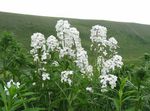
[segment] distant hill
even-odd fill
[[[142,56],[146,52],[150,53],[150,25],[137,24],[133,23],[128,23],[118,22],[99,20],[86,20],[74,19],[64,18],[69,21],[71,25],[77,28],[80,32],[80,36],[82,39],[83,46],[87,49],[89,49],[90,39],[89,40],[90,34],[90,30],[92,26],[97,24],[102,25],[108,28],[108,37],[113,36],[118,40],[120,48],[119,52],[128,62],[128,60],[133,61],[137,59]],[[44,34],[46,36],[48,36],[52,34],[56,36],[55,26],[57,21],[58,20],[62,18],[47,17],[26,15],[20,14],[8,13],[0,12],[0,32],[6,31],[10,31],[14,33],[16,35],[16,39],[23,44],[25,48],[29,50],[30,46],[30,36],[35,32],[40,32]]]

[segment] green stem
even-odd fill
[[[68,107],[68,111],[73,111],[73,109],[71,103],[72,105],[72,102],[68,101],[69,103]]]
[[[120,98],[119,101],[119,111],[123,110],[122,109],[122,98]]]

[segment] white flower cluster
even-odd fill
[[[49,75],[46,71],[43,64],[46,64],[46,61],[49,55],[50,58],[50,53],[51,51],[55,51],[59,52],[59,56],[61,60],[64,56],[68,56],[74,60],[76,64],[77,67],[79,67],[81,73],[90,77],[93,75],[93,67],[89,64],[87,52],[84,49],[81,44],[81,40],[79,36],[79,31],[75,28],[70,26],[69,22],[66,20],[59,20],[56,25],[55,27],[57,32],[57,38],[51,35],[46,40],[43,34],[39,33],[34,33],[31,37],[31,47],[33,48],[31,51],[32,56],[33,54],[34,60],[34,61],[41,62],[41,66],[43,67],[39,67],[41,74],[43,80],[48,80],[50,79]],[[97,61],[97,68],[100,73],[101,73],[100,77],[102,86],[102,89],[106,89],[108,84],[113,88],[116,86],[117,77],[113,75],[109,74],[113,71],[118,67],[119,69],[123,65],[122,58],[119,54],[118,56],[116,49],[118,48],[118,43],[114,37],[107,39],[107,28],[103,26],[95,25],[97,26],[93,26],[91,30],[91,34],[90,38],[92,42],[91,48],[96,52],[94,53],[98,54]],[[72,81],[70,77],[69,76],[73,74],[73,71],[62,71],[61,74],[61,82],[65,82],[71,85]],[[56,67],[60,65],[57,61],[53,61],[52,65],[56,66]],[[88,92],[92,92],[91,88],[87,87]]]
[[[66,47],[62,48],[64,49],[60,49],[59,57],[62,58],[66,55],[67,55],[74,58],[75,56],[75,51],[70,48]]]
[[[54,51],[54,50],[58,50],[59,48],[59,43],[57,39],[52,35],[47,38],[47,41],[45,38],[43,34],[39,33],[34,33],[31,37],[31,47],[33,48],[30,52],[33,56],[34,57],[34,61],[40,61],[42,63],[46,64],[46,62],[47,56],[49,55],[48,51],[49,53],[49,50]]]
[[[59,43],[55,36],[52,35],[48,37],[47,39],[47,43],[46,43],[48,48],[48,52],[49,50],[52,51],[60,49],[59,48]]]
[[[42,74],[42,78],[45,82],[45,80],[50,80],[49,74],[45,72],[43,72]]]
[[[70,26],[69,22],[66,20],[59,20],[56,25],[55,27],[57,32],[57,38],[52,35],[45,39],[44,35],[40,33],[34,33],[31,37],[31,47],[34,48],[30,51],[34,58],[34,61],[39,62],[41,64],[45,63],[44,64],[48,63],[46,61],[49,55],[50,58],[50,52],[53,51],[58,51],[59,53],[59,57],[62,58],[67,55],[75,60],[76,64],[80,69],[81,73],[89,75],[92,75],[93,69],[94,68],[90,65],[89,65],[87,52],[83,49],[81,44],[81,40],[79,36],[79,31],[75,28]],[[44,65],[38,65],[43,67],[39,67],[39,72],[41,73],[43,81],[44,80],[49,80],[50,78],[48,73],[46,73],[46,71],[44,67]],[[60,65],[55,62],[53,62],[52,65],[59,66],[57,65]]]
[[[91,34],[90,38],[92,42],[92,46],[91,44],[92,49],[94,48],[95,53],[98,53],[97,62],[97,68],[100,73],[101,73],[100,77],[101,81],[100,81],[102,85],[102,89],[106,90],[108,84],[107,84],[108,82],[112,89],[116,86],[117,77],[113,75],[110,74],[111,71],[114,71],[117,67],[121,68],[123,64],[122,59],[123,58],[119,55],[117,55],[117,51],[116,50],[118,46],[118,43],[114,37],[107,39],[107,28],[102,26],[96,25],[94,26],[93,26],[91,30]]]
[[[34,33],[31,37],[31,47],[35,48],[33,49],[38,49],[42,48],[45,43],[45,38],[43,34],[39,33]]]
[[[100,53],[103,53],[103,56],[106,56],[108,54],[108,50],[109,51],[114,54],[118,53],[114,50],[116,50],[118,46],[117,43],[118,43],[114,37],[110,37],[107,41],[107,28],[102,26],[96,25],[94,26],[93,26],[91,30],[91,34],[90,38],[93,44],[91,46],[92,48],[94,43],[95,44],[98,46],[94,48],[94,51],[96,51]]]
[[[91,77],[93,74],[93,67],[90,65],[89,65],[87,52],[82,48],[78,49],[77,50],[77,60],[75,61],[77,66],[79,67],[81,72],[84,74],[85,74],[89,77]]]
[[[34,61],[39,61],[44,62],[44,59],[45,61],[47,57],[46,54],[47,56],[46,51],[45,41],[46,43],[44,35],[40,33],[34,33],[31,37],[31,47],[33,48],[30,52],[33,56],[34,57]],[[40,59],[39,55],[39,52],[41,49],[42,55]]]
[[[79,38],[79,32],[76,28],[72,27],[71,29],[70,27],[70,37],[73,38],[76,49],[82,48],[80,36]]]
[[[57,32],[63,32],[61,33],[66,32],[66,30],[70,28],[70,25],[67,20],[60,20],[58,21],[57,22],[57,23],[55,27]],[[56,36],[61,37],[59,35]],[[64,38],[59,38],[62,39]]]
[[[60,58],[64,57],[65,55],[69,55],[71,57],[75,57],[75,51],[71,48],[73,47],[75,43],[74,39],[72,35],[72,31],[70,27],[70,25],[67,20],[59,20],[56,25],[56,27],[55,27],[57,32],[57,36],[59,39],[60,43],[62,47],[60,50]]]
[[[107,91],[107,85],[109,84],[113,90],[115,86],[116,88],[117,76],[110,74],[106,74],[108,75],[100,75],[100,79],[102,79],[100,81],[102,85],[101,89],[102,87],[101,91],[103,92]]]
[[[34,61],[39,63],[42,67],[38,67],[38,73],[39,73],[43,74],[41,75],[43,80],[49,80],[50,78],[48,73],[46,73],[46,70],[43,65],[40,64],[46,64],[47,56],[49,55],[48,52],[49,50],[53,50],[52,51],[56,48],[57,48],[59,44],[58,43],[57,39],[53,36],[48,37],[48,39],[46,40],[43,34],[39,33],[34,33],[31,37],[31,46],[33,49],[29,52],[33,55]]]
[[[123,64],[122,59],[123,58],[119,55],[114,55],[112,58],[105,61],[103,61],[102,65],[101,74],[104,75],[108,74],[110,71],[114,71],[116,67],[121,68]]]
[[[118,45],[117,46],[118,43],[114,37],[110,37],[112,38],[109,38],[108,43],[109,48],[110,46],[110,51],[114,50],[112,49],[117,49]]]
[[[69,77],[71,75],[73,75],[73,71],[62,71],[61,74],[61,81],[62,83],[65,82],[69,84],[71,87],[72,81]]]
[[[92,42],[100,42],[105,39],[106,39],[107,35],[107,28],[103,26],[96,25],[92,27],[91,31],[91,35],[90,40],[91,38]]]
[[[6,88],[4,85],[4,89],[7,95],[10,95],[9,90],[12,86],[16,86],[14,87],[19,88],[20,87],[20,83],[18,82],[15,83],[12,79],[8,82],[7,81]]]
[[[62,49],[60,51],[60,58],[64,57],[65,55],[69,55],[69,56],[74,58],[77,66],[79,67],[81,72],[84,74],[92,75],[93,69],[94,68],[90,65],[89,65],[87,52],[83,49],[81,44],[81,40],[79,36],[79,32],[76,28],[72,27],[70,27],[70,23],[69,25],[68,21],[64,20],[59,20],[56,25],[56,27],[57,35],[60,40],[61,46],[62,44]]]
[[[93,93],[95,91],[91,88],[93,87],[86,87],[86,91],[91,92],[89,93]]]
[[[60,64],[56,61],[55,61],[51,64],[54,65],[56,67],[60,66],[58,65]]]

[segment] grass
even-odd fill
[[[82,39],[83,46],[88,50],[90,45],[90,38],[89,40],[90,34],[90,30],[92,26],[97,24],[102,25],[108,28],[108,34],[109,36],[113,36],[118,40],[120,48],[119,50],[119,54],[121,54],[126,62],[131,61],[133,62],[138,61],[141,56],[146,52],[150,53],[150,25],[139,24],[131,23],[126,23],[109,21],[99,20],[86,20],[74,19],[64,18],[69,21],[71,25],[75,27],[80,31],[80,35]],[[46,37],[50,36],[51,34],[56,36],[55,25],[57,21],[58,20],[62,18],[47,17],[37,16],[26,15],[20,14],[8,13],[0,12],[0,32],[6,31],[10,31],[14,33],[16,37],[17,40],[23,44],[23,46],[29,50],[30,46],[30,36],[35,32],[39,32],[43,33]]]

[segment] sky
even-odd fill
[[[107,20],[123,22],[132,22],[136,23],[149,24],[150,26],[150,0],[0,0],[0,11],[5,12],[9,12],[25,14],[46,16],[57,17],[80,18],[78,19],[88,19]]]

